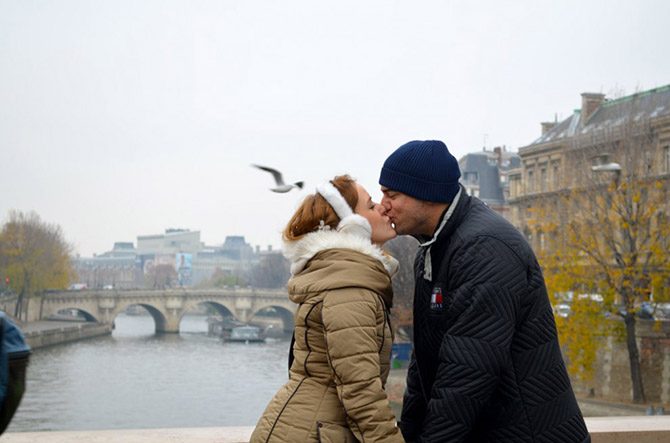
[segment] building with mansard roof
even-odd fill
[[[612,165],[618,167],[622,178],[629,176],[670,179],[670,85],[614,99],[608,99],[603,93],[581,93],[581,107],[573,111],[570,116],[561,121],[541,123],[541,135],[531,143],[518,149],[521,164],[518,168],[509,172],[510,206],[509,220],[526,234],[535,249],[542,248],[545,242],[542,232],[535,232],[529,222],[534,218],[538,207],[553,208],[558,223],[565,223],[569,217],[569,209],[555,206],[561,193],[586,186],[594,180],[593,167]]]
[[[461,170],[461,183],[465,188],[468,194],[477,197],[496,211],[505,216],[509,215],[507,202],[509,195],[508,172],[519,167],[520,159],[516,153],[507,151],[505,147],[497,147],[490,151],[485,150],[465,155],[459,161],[459,166]]]

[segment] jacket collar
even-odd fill
[[[292,276],[301,272],[309,261],[317,254],[322,251],[330,249],[350,249],[367,255],[380,261],[391,277],[397,272],[398,266],[398,261],[394,258],[387,254],[379,247],[371,243],[369,239],[353,233],[340,232],[331,230],[321,230],[309,233],[297,241],[284,241],[283,252],[285,256],[291,263],[290,269]]]
[[[446,210],[442,215],[438,226],[433,235],[430,239],[426,236],[423,238],[419,238],[420,243],[419,247],[427,247],[433,244],[437,239],[454,212],[463,193],[463,188],[460,188],[452,202]]]
[[[417,236],[417,240],[420,242],[419,248],[424,256],[424,263],[423,278],[432,282],[433,271],[432,273],[432,264],[431,251],[433,246],[440,248],[443,243],[448,239],[456,228],[462,221],[465,207],[469,205],[471,197],[467,195],[461,184],[459,191],[450,205],[443,215],[439,224],[432,237],[424,236]]]

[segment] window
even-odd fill
[[[664,172],[666,173],[670,173],[670,146],[665,146],[664,151],[664,163],[663,161],[664,168]]]
[[[529,170],[527,173],[527,177],[528,181],[527,186],[527,190],[529,193],[534,192],[534,175],[532,170]]]
[[[519,174],[509,175],[510,189],[510,196],[511,198],[515,198],[521,195],[521,175]]]
[[[653,159],[652,152],[648,151],[645,151],[644,155],[645,159],[645,166],[644,173],[648,175],[652,174],[653,164]]]
[[[467,183],[477,183],[478,181],[478,173],[476,172],[464,172],[464,181]]]
[[[540,191],[542,192],[546,192],[547,190],[547,172],[546,167],[542,167],[540,171]]]
[[[553,184],[554,190],[558,190],[560,187],[559,165],[558,162],[557,164],[556,162],[553,166]]]

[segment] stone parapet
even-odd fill
[[[186,443],[248,443],[254,427],[220,427],[218,428],[190,428],[156,429],[118,430],[86,431],[68,431],[46,432],[9,433],[2,436],[3,443],[32,443],[36,442],[47,443],[153,443],[157,442]]]
[[[156,442],[189,443],[247,443],[254,427],[218,427],[214,428],[143,429],[131,430],[77,431],[10,433],[3,435],[2,439],[3,443],[31,443],[35,442],[48,443],[115,443],[119,442],[128,443],[152,443]],[[658,443],[670,441],[670,416],[653,416],[649,417],[603,417],[587,418],[586,423],[594,443]]]

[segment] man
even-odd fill
[[[405,440],[413,442],[591,442],[561,355],[553,316],[540,268],[531,249],[523,237],[512,225],[476,198],[467,195],[459,183],[460,173],[458,163],[441,141],[412,141],[398,148],[384,163],[379,180],[383,194],[382,203],[398,234],[413,235],[421,242],[415,265],[414,326],[414,350],[409,368],[400,425]]]

